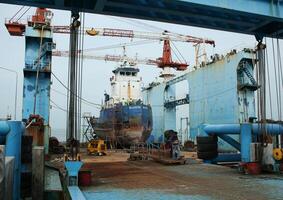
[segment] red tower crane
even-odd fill
[[[164,31],[161,33],[149,32],[145,32],[130,30],[121,29],[103,28],[85,28],[85,30],[82,30],[81,34],[86,34],[92,36],[100,36],[119,37],[130,38],[145,39],[163,41],[164,43],[163,48],[163,52],[162,57],[152,61],[154,61],[157,66],[163,69],[166,68],[174,68],[177,70],[182,71],[187,69],[188,65],[187,63],[176,62],[172,60],[170,41],[175,41],[191,43],[198,45],[203,44],[207,44],[215,46],[215,42],[212,40],[187,35],[172,33],[168,31]],[[70,34],[70,26],[50,26],[50,21],[53,15],[53,13],[45,8],[37,8],[35,15],[33,15],[31,20],[28,20],[28,23],[35,24],[48,24],[54,33]],[[25,23],[20,22],[19,19],[15,20],[13,18],[8,20],[7,20],[5,24],[10,34],[14,36],[22,36],[25,31]]]
[[[46,25],[50,26],[51,20],[53,16],[53,13],[49,10],[45,8],[37,8],[35,14],[29,19],[27,21],[28,24],[32,26]],[[20,19],[21,17],[17,19],[15,19],[16,15],[18,14],[21,9],[12,17],[12,18],[5,21],[5,25],[10,35],[15,36],[23,36],[25,31],[26,23],[26,22],[24,22]]]
[[[163,53],[162,57],[158,58],[156,63],[158,67],[163,68],[163,69],[167,67],[174,68],[177,70],[182,71],[187,69],[188,64],[186,63],[174,62],[172,59],[170,43],[170,41],[176,41],[192,43],[197,44],[209,44],[215,46],[215,42],[212,40],[200,38],[192,36],[173,33],[169,32],[170,31],[165,31],[161,33],[145,32],[135,31],[131,30],[119,29],[104,28],[100,29],[92,28],[93,29],[86,30],[86,33],[91,36],[99,36],[120,37],[137,38],[142,39],[146,39],[164,41],[163,49]]]

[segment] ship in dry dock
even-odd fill
[[[130,66],[123,65],[113,70],[114,76],[110,77],[111,87],[111,95],[105,93],[104,105],[103,105],[98,118],[92,118],[91,123],[93,130],[98,138],[108,141],[120,147],[128,147],[132,144],[136,143],[145,142],[148,138],[152,130],[152,110],[150,105],[146,105],[142,102],[141,87],[142,79],[138,75],[140,69]]]

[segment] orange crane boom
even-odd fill
[[[166,40],[183,42],[194,43],[204,43],[212,45],[215,45],[215,42],[213,40],[200,38],[192,36],[174,33],[172,33],[168,31],[164,31],[160,33],[150,32],[145,32],[130,30],[121,29],[103,28],[92,28],[86,31],[87,34],[91,36],[103,36],[118,37],[122,37],[135,38],[142,39],[157,40],[162,41]]]

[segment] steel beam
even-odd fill
[[[44,147],[40,146],[35,146],[37,147],[33,147],[32,152],[32,199],[43,200],[44,198]]]
[[[84,195],[81,191],[79,187],[77,186],[69,186],[68,189],[70,197],[71,200],[86,200],[85,196]]]
[[[133,1],[125,0],[95,0],[91,1],[87,0],[80,0],[82,1],[72,0],[67,1],[59,0],[0,0],[0,3],[5,3],[58,9],[69,10],[76,10],[85,12],[119,16],[167,22],[194,26],[214,29],[248,34],[268,36],[274,36],[279,38],[283,38],[282,29],[283,31],[283,0],[238,0],[234,1],[230,0],[174,0],[170,1],[166,0],[137,0]]]

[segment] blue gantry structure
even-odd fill
[[[127,17],[151,20],[201,27],[220,30],[257,35],[257,37],[268,36],[283,38],[283,4],[282,0],[239,0],[235,1],[227,0],[149,0],[136,0],[132,1],[126,0],[80,0],[82,1],[72,0],[65,1],[59,0],[24,0],[20,1],[16,0],[0,0],[0,3],[19,4],[23,5],[41,7],[68,10],[76,10],[84,12]]]
[[[254,68],[253,59],[255,55],[252,49],[246,49],[238,52],[233,51],[224,56],[215,57],[213,61],[204,67],[200,67],[183,75],[162,83],[156,84],[152,84],[148,87],[144,88],[143,93],[143,97],[144,103],[151,105],[153,114],[153,129],[151,138],[152,142],[159,142],[163,140],[163,132],[170,129],[176,130],[176,107],[183,104],[189,104],[189,119],[190,123],[189,138],[194,141],[197,135],[205,135],[202,124],[232,124],[248,122],[250,118],[256,118],[255,105],[255,92],[259,87],[252,76],[247,76],[253,74]],[[184,99],[176,99],[176,83],[183,82],[188,85],[188,93]],[[222,140],[219,140],[219,150],[223,152],[235,151],[235,148]],[[239,137],[235,135],[232,136],[235,140],[239,141]]]

